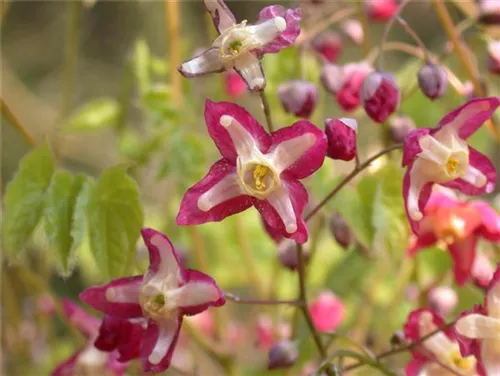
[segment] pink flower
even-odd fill
[[[364,33],[363,28],[361,24],[358,20],[352,19],[348,19],[342,23],[341,28],[344,34],[354,43],[358,45],[359,45],[363,42],[364,38]]]
[[[243,80],[238,73],[232,70],[226,72],[224,76],[226,93],[233,98],[237,98],[244,94],[247,90],[247,85]]]
[[[500,104],[500,99],[495,97],[473,99],[456,109],[444,117],[435,128],[420,128],[409,133],[405,139],[403,153],[403,166],[408,166],[403,183],[403,193],[407,214],[413,231],[418,235],[418,223],[423,217],[423,210],[429,198],[433,184],[437,184],[456,189],[467,195],[477,195],[492,191],[496,183],[496,172],[494,166],[488,158],[468,145],[466,141],[485,121],[491,117],[496,109]]]
[[[480,0],[479,3],[480,12],[479,13],[479,20],[484,23],[493,25],[500,24],[500,3],[496,0]]]
[[[309,118],[314,110],[318,99],[318,90],[314,84],[304,80],[293,80],[282,84],[277,88],[278,96],[285,111],[293,114],[298,117]]]
[[[452,288],[448,286],[438,286],[432,288],[428,293],[428,299],[430,307],[437,312],[440,316],[445,317],[449,315],[453,311],[457,305],[458,301],[458,297],[456,292]]]
[[[86,346],[76,352],[69,358],[60,364],[52,371],[51,376],[59,376],[87,374],[97,375],[100,374],[114,376],[120,376],[124,374],[127,364],[118,361],[118,354],[116,351],[108,353],[100,350],[94,346],[94,341],[98,334],[101,321],[85,312],[74,303],[68,300],[63,300],[63,310],[67,321],[74,326],[86,337],[88,342]]]
[[[244,79],[250,91],[263,90],[266,85],[264,73],[261,66],[260,60],[265,53],[274,53],[293,44],[300,32],[299,22],[301,17],[300,9],[286,10],[282,7],[275,5],[266,7],[261,10],[257,23],[253,25],[247,25],[247,20],[237,23],[233,14],[222,0],[204,0],[207,11],[211,14],[214,24],[220,35],[214,41],[211,48],[205,51],[200,55],[183,63],[178,69],[181,74],[189,78],[206,74],[227,71],[233,69]]]
[[[357,148],[357,120],[350,118],[342,118],[338,119],[325,119],[325,132],[327,137],[328,143],[327,156],[333,159],[338,159],[346,161],[352,160],[356,156]]]
[[[493,41],[488,43],[488,68],[489,72],[493,74],[500,75],[500,40],[496,40],[498,41]]]
[[[357,63],[350,63],[342,67],[342,73],[340,79],[337,84],[339,89],[336,92],[337,101],[340,107],[345,111],[349,112],[355,110],[360,104],[360,94],[361,88],[365,79],[373,70],[367,62],[359,62]]]
[[[478,360],[482,371],[481,375],[493,376],[500,375],[500,263],[487,289],[484,306],[477,307],[471,312],[466,313],[457,321],[456,326],[458,334],[473,341],[466,352],[474,354]]]
[[[273,343],[283,340],[289,339],[291,333],[291,329],[289,324],[285,322],[280,321],[275,325],[270,316],[262,314],[257,319],[256,331],[257,335],[257,346],[262,349],[269,349]]]
[[[471,278],[476,255],[476,245],[480,237],[493,242],[500,241],[500,216],[486,202],[480,201],[469,203],[459,201],[453,196],[440,192],[434,192],[430,197],[424,209],[424,217],[420,223],[417,241],[409,248],[408,253],[412,255],[424,248],[441,241],[446,244],[454,261],[454,273],[457,284],[462,285]]]
[[[396,0],[364,0],[365,11],[369,19],[373,21],[386,21],[394,16],[398,8],[398,4]]]
[[[418,80],[419,86],[424,95],[433,100],[442,97],[446,92],[448,84],[448,78],[446,70],[442,67],[436,64],[428,63],[424,65],[418,73]]]
[[[489,284],[494,274],[495,270],[493,265],[491,261],[488,257],[483,254],[478,254],[475,258],[474,262],[472,266],[471,274],[475,284],[482,288],[486,288]]]
[[[406,376],[416,376],[420,375],[437,376],[450,376],[457,373],[461,375],[476,376],[476,359],[472,356],[463,357],[460,350],[463,350],[464,344],[458,341],[453,327],[446,330],[438,332],[422,342],[412,350],[413,359],[408,364],[405,371]],[[404,332],[405,338],[411,342],[417,342],[423,337],[437,330],[445,325],[444,321],[438,314],[431,310],[427,309],[420,309],[410,313],[404,327]],[[440,365],[443,364],[456,373],[453,373]]]
[[[360,98],[365,111],[372,120],[379,123],[383,123],[398,107],[400,99],[400,91],[395,81],[391,75],[386,73],[373,72],[366,77],[363,82],[360,93]]]
[[[264,129],[245,109],[232,103],[224,102],[216,103],[206,100],[205,117],[209,133],[223,157],[213,165],[206,176],[187,191],[182,201],[177,219],[178,225],[190,225],[222,220],[227,216],[241,212],[252,206],[256,207],[272,231],[293,239],[300,243],[307,241],[308,233],[302,214],[308,200],[307,192],[299,180],[311,175],[322,165],[325,156],[327,144],[325,134],[308,121],[299,121],[290,126],[269,134]]]
[[[341,53],[342,49],[342,41],[338,34],[334,32],[326,31],[314,39],[312,43],[312,47],[324,60],[328,62],[333,63],[338,59]]]
[[[309,311],[313,322],[316,328],[320,332],[333,332],[341,325],[344,319],[346,308],[343,302],[332,292],[327,289],[319,294],[319,296],[313,301],[311,303],[309,307]]]
[[[225,302],[224,295],[212,278],[198,271],[184,268],[180,262],[179,256],[166,236],[152,229],[144,228],[141,233],[149,252],[150,264],[147,272],[143,275],[117,279],[105,285],[88,288],[80,295],[80,299],[106,314],[117,318],[130,319],[147,318],[147,327],[142,336],[140,348],[140,355],[145,372],[162,372],[168,368],[177,342],[182,321],[184,315],[196,315],[211,306],[222,306]]]

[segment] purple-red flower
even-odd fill
[[[403,166],[408,167],[403,182],[403,193],[406,211],[413,231],[418,235],[418,223],[423,217],[423,211],[431,193],[433,183],[456,189],[467,195],[477,195],[493,191],[497,178],[495,167],[487,157],[468,145],[466,141],[485,121],[489,119],[500,104],[500,99],[496,97],[473,99],[453,111],[444,117],[435,128],[422,128],[410,132],[405,139],[403,152]]]
[[[177,342],[182,321],[184,315],[196,315],[211,306],[222,306],[225,302],[224,295],[215,282],[211,277],[198,271],[184,268],[180,262],[180,258],[169,240],[166,236],[152,229],[144,228],[141,233],[149,252],[150,265],[146,273],[142,275],[117,279],[105,285],[90,287],[80,294],[80,299],[106,314],[117,318],[128,319],[136,319],[143,318],[147,319],[147,327],[142,336],[140,347],[140,355],[145,372],[162,372],[168,368]]]
[[[257,340],[257,347],[264,349],[269,349],[273,343],[284,340],[289,339],[291,335],[291,327],[287,322],[281,321],[275,324],[270,316],[263,314],[257,318],[256,328]]]
[[[500,75],[500,40],[496,40],[498,41],[493,41],[489,42],[488,47],[488,68],[489,72],[493,74]]]
[[[338,119],[325,119],[325,131],[328,143],[327,156],[333,159],[338,159],[346,161],[350,161],[356,156],[357,148],[357,120],[350,118],[342,118]]]
[[[341,28],[344,34],[354,43],[358,45],[359,45],[363,42],[364,38],[364,33],[363,28],[361,24],[358,20],[352,19],[348,19],[342,23]]]
[[[177,219],[178,225],[190,225],[222,220],[226,217],[243,211],[254,205],[257,208],[270,229],[300,243],[307,241],[308,233],[302,214],[308,200],[308,193],[299,180],[311,175],[322,165],[326,152],[327,142],[324,133],[308,121],[302,120],[269,135],[263,128],[246,110],[235,104],[227,102],[216,103],[206,100],[205,119],[209,133],[223,157],[212,165],[211,169],[203,179],[188,190],[182,200]]]
[[[375,122],[382,123],[397,109],[400,99],[400,91],[392,75],[387,73],[373,72],[368,75],[364,80],[360,92],[360,96],[361,102],[368,116]]]
[[[62,304],[65,317],[69,324],[73,326],[85,336],[88,342],[84,348],[79,350],[66,360],[60,364],[52,371],[51,376],[84,375],[100,375],[119,376],[124,375],[127,364],[118,361],[118,352],[105,352],[100,350],[94,345],[94,341],[98,335],[101,320],[90,315],[74,303],[68,300],[63,300]]]
[[[471,312],[466,313],[460,317],[456,324],[456,329],[459,334],[467,339],[472,340],[472,344],[464,351],[467,355],[471,353],[475,355],[479,363],[481,371],[481,375],[492,376],[500,375],[500,263],[487,289],[484,306],[478,306]]]
[[[342,49],[342,41],[340,37],[336,32],[326,31],[321,34],[313,40],[312,44],[312,48],[327,62],[334,63],[339,57],[341,53]]]
[[[298,117],[309,118],[314,110],[316,106],[318,98],[318,89],[313,83],[303,80],[294,80],[281,84],[278,88],[277,92],[281,103],[285,111],[293,114]]]
[[[346,308],[344,303],[333,292],[326,290],[320,293],[316,299],[312,301],[309,307],[309,311],[314,325],[319,332],[333,332],[341,325],[344,320],[346,313]]]
[[[457,336],[453,328],[449,328],[438,332],[422,342],[412,350],[412,355],[413,359],[408,363],[405,372],[406,376],[417,376],[421,375],[434,376],[446,376],[456,374],[467,376],[477,376],[476,367],[477,363],[474,356],[462,356],[462,352],[466,344],[457,340]],[[404,334],[406,339],[413,343],[445,326],[444,320],[434,311],[427,309],[419,309],[411,312],[404,326]],[[448,369],[445,368],[441,365],[445,365]]]
[[[373,70],[371,66],[366,62],[362,61],[363,62],[350,63],[342,67],[340,79],[336,83],[338,90],[335,91],[338,104],[346,112],[354,111],[361,103],[360,94],[361,88],[365,79]]]
[[[458,303],[458,298],[457,294],[454,289],[448,286],[437,286],[431,288],[427,295],[428,302],[430,307],[437,312],[440,316],[445,317],[449,315],[456,307]]]
[[[252,91],[265,89],[266,83],[265,78],[260,61],[264,53],[274,53],[293,44],[300,32],[299,22],[301,17],[300,9],[285,10],[283,7],[275,5],[266,7],[261,10],[257,23],[249,26],[245,20],[238,24],[233,14],[223,0],[204,0],[205,6],[212,17],[214,24],[220,35],[214,41],[211,48],[205,51],[200,55],[183,63],[178,69],[181,74],[188,78],[213,73],[227,71],[233,69],[237,71]]]
[[[398,4],[396,0],[364,0],[365,11],[369,19],[373,21],[384,21],[388,20],[395,15],[398,8]]]
[[[464,202],[458,200],[451,194],[447,192],[434,191],[430,197],[424,209],[424,216],[420,223],[416,240],[407,252],[412,255],[424,248],[439,242],[446,245],[454,261],[454,273],[457,284],[462,285],[471,278],[476,257],[476,245],[480,237],[493,242],[500,242],[500,215],[484,201]]]

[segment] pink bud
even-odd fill
[[[337,102],[342,109],[347,112],[355,110],[360,105],[360,92],[363,82],[367,76],[372,70],[371,66],[365,62],[358,63],[351,63],[343,66],[341,83],[337,93]]]
[[[477,97],[474,87],[473,83],[470,81],[465,81],[463,85],[461,92],[462,96],[467,100],[470,100]],[[485,94],[487,93],[488,89],[488,88],[484,80],[480,80],[481,86]]]
[[[347,224],[339,213],[335,213],[330,219],[330,230],[338,244],[343,248],[347,250],[354,240],[354,237]]]
[[[360,96],[365,110],[369,117],[376,122],[381,123],[385,121],[397,108],[400,100],[400,91],[392,75],[385,73],[373,72],[367,76],[363,83]]]
[[[480,0],[479,9],[480,7],[479,16],[479,21],[486,24],[492,24],[490,25],[500,24],[500,2],[497,0]]]
[[[268,370],[288,368],[294,364],[298,358],[299,354],[296,342],[286,340],[273,344],[268,354]]]
[[[408,133],[416,128],[415,123],[410,117],[403,115],[396,115],[389,120],[389,129],[391,134],[392,140],[396,143],[401,143],[404,139]]]
[[[354,43],[358,45],[362,43],[364,39],[364,35],[363,28],[361,24],[358,20],[350,19],[346,21],[341,25],[341,28],[345,35]]]
[[[396,12],[398,8],[398,3],[394,0],[364,0],[365,7],[365,11],[369,19],[373,21],[386,21],[393,17]]]
[[[425,95],[432,100],[442,97],[445,93],[448,85],[448,79],[446,71],[440,66],[432,63],[428,63],[422,67],[422,68],[418,73],[418,81],[420,88]]]
[[[472,278],[473,276],[474,283],[480,287],[484,288],[488,287],[491,280],[495,271],[495,269],[490,259],[486,255],[482,254],[478,254],[475,258],[473,264],[471,272]]]
[[[356,155],[357,149],[357,122],[355,119],[347,118],[342,118],[338,119],[325,119],[325,131],[328,142],[328,147],[327,154],[330,158],[348,161],[353,159]]]
[[[309,118],[316,105],[318,97],[318,91],[315,85],[305,80],[295,80],[282,84],[278,88],[278,96],[286,112],[291,113],[298,117]]]
[[[328,31],[321,34],[313,40],[312,45],[313,49],[324,58],[327,62],[333,63],[337,60],[342,50],[342,43],[341,39],[337,33]]]
[[[434,310],[440,315],[444,317],[448,316],[454,309],[457,305],[458,299],[456,292],[451,288],[447,286],[440,286],[438,287],[432,288],[428,294],[428,299],[430,307]]]
[[[225,87],[227,95],[233,98],[237,98],[243,94],[247,91],[247,85],[241,77],[237,72],[233,70],[228,70],[224,75]]]
[[[488,69],[490,73],[500,75],[500,40],[492,42],[491,41],[488,45]]]
[[[281,265],[293,271],[297,270],[298,264],[297,249],[297,245],[295,241],[290,239],[286,239],[281,242],[278,248],[278,257]],[[309,252],[304,247],[303,252],[304,261],[306,264],[309,260]]]
[[[276,341],[287,339],[291,336],[291,329],[289,324],[285,322],[281,321],[274,325],[272,319],[268,315],[262,314],[257,319],[256,331],[257,335],[257,346],[264,349],[268,348]]]
[[[337,93],[341,86],[341,82],[343,77],[343,69],[341,66],[333,64],[324,64],[321,74],[321,81],[326,91],[333,94]]]
[[[343,322],[345,314],[345,304],[329,290],[325,290],[310,304],[309,309],[313,323],[318,331],[323,332],[330,332],[335,331],[342,322]]]
[[[56,304],[53,297],[51,295],[47,294],[42,294],[37,298],[36,303],[37,311],[43,314],[44,315],[51,316],[55,314],[56,312]]]

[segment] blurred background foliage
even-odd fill
[[[55,167],[97,179],[104,169],[124,163],[139,186],[145,225],[164,231],[182,251],[189,266],[198,268],[214,276],[223,288],[241,296],[276,296],[284,299],[296,297],[297,288],[296,274],[278,267],[275,245],[263,230],[257,211],[251,210],[225,220],[222,224],[207,224],[196,228],[176,227],[175,218],[183,192],[201,178],[219,154],[207,134],[203,118],[204,99],[228,100],[221,74],[183,81],[183,105],[176,105],[172,98],[168,35],[163,2],[155,1],[98,1],[94,4],[75,2],[22,1],[11,2],[3,14],[1,29],[2,69],[2,97],[37,141],[47,140],[55,156]],[[451,285],[449,254],[437,248],[419,254],[414,263],[403,257],[410,234],[404,212],[401,194],[402,173],[399,151],[381,160],[337,196],[309,227],[317,239],[307,246],[314,255],[308,267],[308,288],[312,297],[325,288],[333,291],[347,303],[347,318],[339,332],[376,350],[388,348],[391,334],[400,328],[406,316],[416,303],[407,299],[410,283],[425,289],[438,278]],[[75,299],[85,286],[108,281],[90,251],[88,235],[74,251],[77,266],[69,277],[60,277],[61,262],[40,227],[27,244],[22,262],[2,269],[2,374],[13,376],[44,375],[83,342],[69,331],[59,317],[50,320],[36,307],[40,297],[47,293]],[[224,326],[243,325],[248,335],[235,349],[247,375],[264,375],[266,353],[254,347],[256,313],[269,313],[275,318],[293,319],[294,307],[239,306],[229,303],[219,311]],[[299,75],[301,65],[308,79],[319,85],[320,62],[308,52],[299,55],[294,47],[263,59],[275,125],[288,126],[296,120],[283,111],[276,96],[276,86]],[[201,1],[183,1],[181,25],[182,58],[187,60],[196,49],[208,46],[215,32],[205,15]],[[451,87],[445,97],[433,103],[415,89],[403,101],[400,111],[414,119],[418,126],[432,126],[447,112],[464,101]],[[427,0],[413,2],[402,14],[431,50],[440,52],[447,40]],[[2,193],[18,168],[20,160],[31,148],[7,121],[2,118]],[[313,204],[321,200],[351,167],[351,163],[327,160],[319,172],[306,181]],[[416,74],[422,62],[395,51],[386,53],[385,68],[395,73],[404,93],[416,84]],[[362,161],[384,147],[384,126],[377,126],[358,110],[360,157]],[[341,213],[359,242],[346,252],[334,241],[325,224],[335,210]],[[321,128],[325,118],[342,116],[333,98],[321,89],[319,105],[311,121]],[[228,1],[238,19],[256,20],[259,10],[271,2]],[[474,136],[471,145],[491,156],[499,168],[500,150],[484,128]],[[197,347],[183,359],[186,366],[198,365],[202,375],[219,374]],[[485,65],[485,43],[475,28],[465,34],[480,67]],[[264,119],[258,95],[246,94],[236,100],[263,123]],[[316,355],[304,324],[299,320],[301,359],[307,362]],[[481,301],[483,296],[470,286],[460,289],[460,309]],[[363,55],[359,47],[346,42],[339,63],[360,60]],[[142,272],[147,265],[147,255],[141,243],[128,271]],[[369,37],[374,46],[379,41],[384,24],[371,24]],[[500,94],[499,77],[485,76],[490,94]],[[465,81],[459,62],[450,56],[446,65]],[[389,38],[412,43],[398,28]],[[456,21],[464,17],[456,7],[449,6]],[[403,366],[405,355],[390,360]]]

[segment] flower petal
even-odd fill
[[[472,313],[462,317],[457,321],[456,325],[456,329],[459,334],[464,336],[468,338],[479,339],[494,339],[498,337],[498,332],[500,329],[500,320],[489,317],[481,314]]]
[[[422,128],[410,131],[406,136],[404,140],[403,151],[402,166],[407,166],[415,160],[417,156],[422,150],[420,146],[420,138],[421,138],[429,134],[431,130],[430,128]]]
[[[287,47],[293,44],[300,33],[301,10],[299,8],[286,10],[282,6],[276,5],[272,5],[262,9],[259,15],[258,24],[277,17],[283,17],[286,22],[286,28],[270,42],[266,44],[263,48],[259,50],[259,54],[270,53],[275,53],[279,51],[283,48]]]
[[[272,160],[273,166],[277,169],[279,173],[283,172],[295,179],[302,179],[309,176],[322,166],[326,154],[327,142],[325,134],[318,128],[308,121],[304,120],[294,123],[292,126],[280,129],[272,134],[273,145],[268,154]]]
[[[208,49],[199,55],[191,59],[186,61],[179,66],[178,70],[183,76],[188,78],[195,77],[211,73],[216,73],[221,72],[225,70],[224,66],[220,59],[219,48],[214,47],[209,49]]]
[[[95,336],[99,329],[100,324],[100,320],[93,316],[89,314],[72,301],[68,299],[62,299],[62,307],[67,320],[71,325],[76,327],[87,338],[91,338]]]
[[[437,238],[436,237],[432,231],[428,231],[430,232],[420,233],[417,238],[417,236],[415,236],[414,241],[411,242],[410,246],[407,250],[407,254],[408,256],[412,256],[416,254],[416,253],[424,248],[425,248],[429,247],[433,245],[437,242]]]
[[[185,278],[188,282],[180,288],[180,307],[183,314],[190,315],[194,315],[200,313],[208,308],[212,306],[217,307],[221,306],[225,304],[225,298],[223,293],[216,283],[214,279],[204,273],[194,270],[186,270]]]
[[[458,131],[459,138],[466,139],[480,128],[485,121],[492,117],[493,114],[500,104],[500,98],[496,97],[491,97],[487,98],[475,98],[454,110],[443,118],[438,125],[434,132],[444,127],[451,127]]]
[[[142,228],[141,233],[144,241],[148,249],[150,263],[149,270],[155,274],[159,274],[161,277],[172,276],[172,275],[177,277],[180,268],[182,270],[182,265],[180,257],[167,236],[151,228]]]
[[[469,204],[474,207],[481,213],[482,221],[482,225],[479,231],[482,236],[488,240],[493,242],[500,241],[500,214],[494,209],[485,201],[476,201]]]
[[[210,14],[212,18],[214,25],[220,34],[221,33],[233,26],[237,22],[233,14],[223,0],[203,0],[205,6],[207,10]]]
[[[258,91],[263,90],[266,86],[266,81],[263,69],[260,62],[259,58],[251,53],[249,52],[245,54],[242,54],[239,58],[234,61],[234,68],[240,75],[247,85],[250,91]]]
[[[187,225],[200,224],[213,221],[217,222],[222,220],[226,217],[244,211],[254,204],[255,200],[254,198],[244,193],[239,185],[235,166],[223,159],[215,163],[205,177],[195,185],[188,189],[182,200],[177,218],[177,225]]]
[[[282,184],[281,189],[275,191],[265,200],[258,200],[255,205],[264,219],[271,228],[281,233],[284,237],[291,238],[301,244],[306,242],[308,237],[308,231],[302,216],[303,211],[308,202],[308,195],[306,189],[299,181],[282,179]]]
[[[158,324],[154,321],[150,321],[143,338],[143,344],[141,350],[141,356],[143,367],[146,372],[150,372],[159,373],[165,371],[169,366],[178,339],[182,321],[182,316],[178,315],[165,320]]]
[[[419,222],[423,217],[424,209],[432,191],[433,184],[429,182],[423,181],[419,178],[415,178],[414,173],[412,173],[415,163],[409,167],[405,174],[403,182],[403,198],[404,196],[406,214],[413,232],[418,235],[419,233]]]
[[[481,344],[481,363],[487,376],[500,376],[500,350],[498,344],[498,333],[497,338],[490,340],[483,340]]]
[[[449,249],[452,257],[454,261],[454,272],[455,280],[458,285],[462,285],[471,278],[472,265],[473,266],[476,254],[477,236],[471,235],[464,239],[459,240],[449,245]]]
[[[229,102],[213,102],[208,99],[205,103],[205,119],[209,133],[223,157],[230,161],[235,166],[238,155],[237,148],[227,128],[221,125],[221,118],[224,116],[229,116],[234,119],[241,125],[243,129],[237,132],[240,137],[244,137],[243,132],[247,132],[259,150],[264,154],[271,144],[271,137],[266,133],[264,129],[244,108]],[[237,126],[236,123],[231,125]]]
[[[54,369],[50,375],[53,376],[63,376],[72,375],[74,366],[75,366],[77,359],[81,353],[81,349],[80,351],[75,352],[72,356],[61,363]]]
[[[139,295],[143,279],[142,275],[138,276],[117,279],[105,285],[95,286],[88,288],[80,294],[80,299],[103,313],[116,317],[123,318],[142,317],[142,310],[139,301]]]
[[[425,361],[424,361],[420,359],[412,359],[407,365],[405,369],[405,376],[423,376],[420,372],[420,370],[424,367]]]
[[[487,289],[487,294],[485,300],[485,305],[488,311],[489,316],[500,320],[500,264],[498,264],[497,269],[494,274]]]

